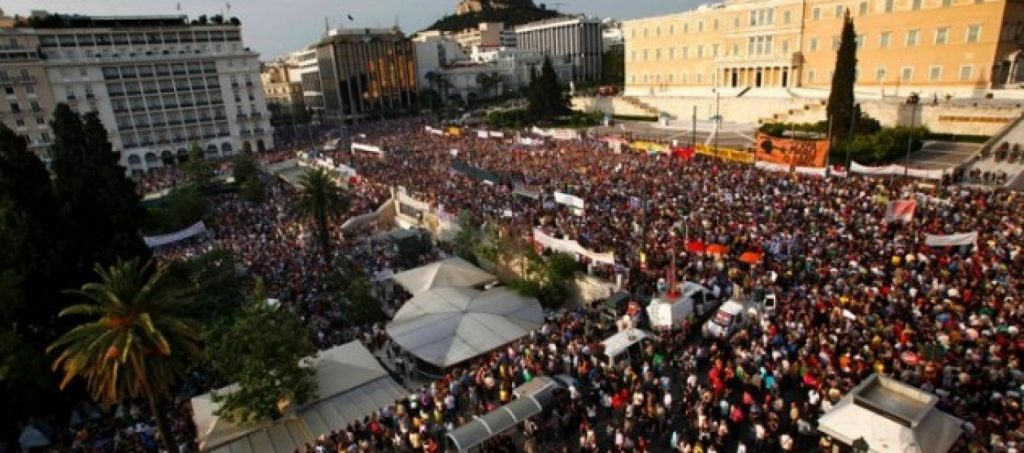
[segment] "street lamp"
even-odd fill
[[[909,168],[910,156],[912,149],[913,140],[916,118],[916,110],[919,103],[920,99],[917,93],[913,93],[907,98],[906,103],[911,109],[911,117],[910,130],[908,136],[907,150],[905,162],[905,167]]]

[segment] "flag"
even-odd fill
[[[179,1],[177,4],[177,11],[181,12],[181,4]]]
[[[890,201],[887,206],[885,220],[888,222],[893,222],[898,221],[906,223],[912,221],[916,208],[917,202],[913,199],[908,200],[898,200]]]
[[[685,160],[691,160],[695,153],[694,147],[677,147],[672,149],[672,155],[678,157],[679,157]]]
[[[354,21],[354,19],[350,14],[348,16],[347,14],[347,18],[351,21]]]

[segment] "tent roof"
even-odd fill
[[[413,295],[438,287],[472,287],[493,281],[497,278],[464,260],[456,257],[423,266],[396,274],[393,279]]]
[[[855,440],[863,437],[872,452],[881,453],[942,453],[949,450],[962,433],[962,421],[935,408],[937,398],[933,395],[890,378],[873,374],[856,387],[829,412],[819,419],[819,431],[847,445],[851,445]]]
[[[386,329],[391,338],[402,347],[421,359],[437,366],[447,367],[487,352],[524,336],[542,324],[544,317],[542,309],[536,299],[524,297],[507,288],[501,287],[484,292],[467,288],[442,287],[423,292],[413,297],[400,309]]]
[[[315,368],[318,400],[298,408],[295,413],[275,422],[267,420],[248,426],[238,426],[214,414],[220,405],[213,402],[211,392],[192,398],[193,416],[197,429],[200,450],[218,452],[292,452],[322,434],[347,425],[349,421],[363,417],[408,395],[407,391],[395,382],[361,343],[354,341],[324,351],[302,360]],[[220,393],[229,393],[238,388],[236,383],[216,391]]]

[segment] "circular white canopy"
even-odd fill
[[[496,288],[485,292],[468,288],[442,287],[429,290],[416,295],[405,304],[386,327],[386,331],[395,342],[422,360],[440,367],[447,367],[488,352],[522,337],[540,326],[544,319],[543,311],[536,299],[522,296],[505,287]]]

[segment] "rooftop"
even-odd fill
[[[236,17],[228,18],[218,15],[208,17],[204,15],[190,21],[186,15],[135,15],[113,16],[94,16],[75,14],[62,14],[36,10],[29,17],[21,19],[17,26],[28,27],[39,29],[78,28],[125,28],[175,26],[239,26],[240,22]]]

